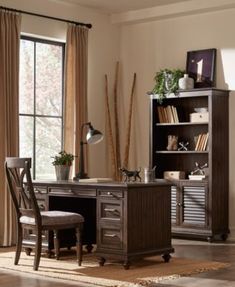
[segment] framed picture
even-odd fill
[[[187,54],[186,72],[189,76],[190,77],[194,79],[194,87],[197,88],[211,87],[215,86],[215,76],[216,54],[216,49],[212,48],[214,49],[209,49],[193,51],[188,51]]]

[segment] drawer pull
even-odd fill
[[[107,195],[110,196],[115,197],[113,198],[119,199],[119,197],[115,194],[111,192],[107,192]]]
[[[177,206],[179,207],[183,207],[185,206],[181,203],[178,203]]]
[[[113,238],[117,236],[116,234],[104,234],[105,237],[108,237]]]
[[[109,208],[105,208],[104,211],[109,212],[113,212],[114,213],[118,211],[115,209]]]

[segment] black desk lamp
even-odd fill
[[[90,122],[88,122],[83,124],[82,124],[81,128],[80,147],[79,169],[79,171],[74,178],[74,180],[85,179],[83,178],[88,178],[88,177],[84,170],[84,156],[83,145],[86,144],[95,144],[100,142],[103,138],[103,134],[99,131],[94,129]],[[86,142],[83,141],[83,130],[85,126],[88,126],[88,131],[86,137]]]

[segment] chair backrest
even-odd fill
[[[5,166],[6,176],[10,193],[11,193],[12,198],[18,219],[23,215],[34,217],[37,225],[41,225],[41,219],[40,210],[38,206],[32,183],[30,168],[31,168],[31,158],[25,158],[7,157],[5,162]]]

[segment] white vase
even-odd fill
[[[179,79],[178,86],[180,87],[178,88],[184,90],[189,89],[193,89],[194,87],[194,79],[189,77],[188,74],[184,74],[184,77]]]

